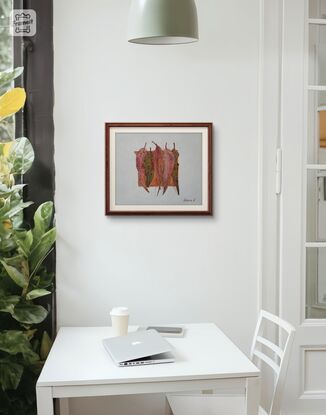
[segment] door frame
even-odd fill
[[[262,14],[262,47],[261,84],[262,94],[261,106],[262,178],[261,201],[262,215],[261,262],[261,307],[279,315],[293,324],[297,329],[284,397],[282,414],[321,414],[320,407],[325,404],[326,394],[306,393],[304,384],[306,352],[320,350],[326,351],[326,339],[320,336],[320,328],[326,325],[326,319],[305,319],[306,280],[305,265],[305,227],[306,172],[304,168],[306,155],[307,131],[307,88],[308,83],[307,34],[307,24],[308,0],[261,0]],[[278,148],[282,148],[282,191],[278,196],[275,192],[275,156]]]

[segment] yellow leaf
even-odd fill
[[[10,150],[14,142],[15,141],[9,141],[11,142],[7,142],[3,144],[3,155],[6,157],[8,157]]]
[[[14,114],[18,111],[24,106],[26,98],[26,94],[24,88],[15,88],[10,90],[4,94],[0,97],[0,120],[1,120],[9,116]]]
[[[4,220],[2,223],[5,230],[9,230],[12,229],[12,223],[10,219],[6,219],[8,220]]]

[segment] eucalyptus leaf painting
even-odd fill
[[[179,153],[173,142],[173,149],[169,149],[166,142],[164,150],[157,144],[153,142],[155,148],[153,152],[151,146],[148,151],[146,148],[147,143],[145,143],[144,147],[135,152],[136,156],[136,165],[138,173],[138,186],[143,187],[145,191],[149,193],[148,187],[158,187],[157,196],[162,188],[162,190],[164,195],[169,186],[174,187],[180,196],[178,173],[179,175]]]
[[[107,215],[116,214],[212,214],[211,197],[211,154],[212,124],[106,124],[106,211]]]

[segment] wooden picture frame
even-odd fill
[[[212,139],[213,123],[105,123],[105,215],[212,215]]]

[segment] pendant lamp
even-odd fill
[[[128,41],[134,43],[153,45],[166,45],[190,43],[198,41],[198,22],[196,5],[194,0],[132,0],[129,16]]]

